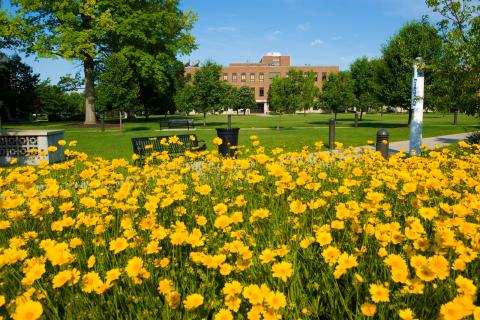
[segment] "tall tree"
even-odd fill
[[[384,67],[381,73],[382,93],[382,99],[384,104],[395,107],[400,107],[409,111],[409,118],[408,123],[410,123],[412,115],[411,102],[411,96],[412,70],[413,62],[416,57],[421,57],[426,62],[425,77],[425,107],[432,103],[428,96],[429,89],[433,85],[434,81],[431,65],[434,65],[441,55],[442,47],[442,41],[435,28],[425,18],[424,20],[411,22],[404,25],[396,35],[394,35],[382,49],[384,63]]]
[[[199,101],[196,97],[195,87],[192,83],[188,82],[182,87],[178,89],[175,94],[174,98],[174,102],[177,110],[187,113],[198,109],[199,105]]]
[[[222,67],[212,61],[208,61],[200,67],[195,73],[193,81],[193,84],[195,88],[195,98],[198,99],[197,107],[196,111],[203,113],[204,117],[204,127],[206,124],[206,117],[207,113],[214,113],[223,110],[226,92],[224,83],[220,79]]]
[[[315,84],[315,74],[312,70],[303,75],[304,76],[302,80],[301,92],[300,109],[304,111],[304,115],[306,115],[306,110],[313,108],[316,104],[319,96],[320,90]]]
[[[132,71],[128,64],[128,60],[121,54],[112,54],[107,59],[105,63],[105,69],[99,76],[99,83],[97,88],[98,104],[99,110],[104,111],[118,111],[127,112],[130,118],[139,108],[139,103],[138,99],[139,95],[139,88],[138,83],[135,82]]]
[[[233,94],[233,98],[231,106],[233,110],[236,110],[243,109],[245,114],[246,109],[252,109],[256,107],[256,102],[254,93],[251,90],[248,86],[243,86],[241,87],[236,89]]]
[[[144,107],[147,116],[151,113],[166,114],[175,110],[174,95],[176,91],[182,84],[177,82],[184,75],[184,66],[177,58],[178,54],[187,55],[195,48],[194,38],[189,34],[196,17],[191,11],[182,12],[178,7],[179,1],[163,1],[157,0],[151,1],[134,1],[112,0],[110,5],[116,9],[111,11],[116,28],[108,35],[108,47],[111,52],[117,52],[126,57],[140,88],[140,100]]]
[[[359,111],[360,109],[360,119],[363,119],[363,113],[367,111],[369,108],[373,108],[377,109],[383,103],[379,100],[380,94],[380,82],[378,78],[379,72],[379,66],[381,61],[377,59],[370,60],[366,57],[362,57],[355,60],[350,66],[350,70],[353,82],[354,92],[357,104],[356,106]]]
[[[83,113],[83,96],[76,92],[68,92],[62,81],[55,85],[51,84],[49,79],[40,82],[36,87],[35,92],[38,98],[38,106],[41,111],[48,113],[49,120],[55,119],[59,119],[65,116],[75,116]]]
[[[323,89],[320,98],[322,105],[328,110],[335,113],[335,120],[337,117],[337,113],[348,110],[348,109],[353,107],[357,104],[354,92],[354,86],[352,78],[350,72],[343,71],[336,74],[331,73],[328,81],[323,83]]]
[[[82,61],[84,67],[85,89],[85,123],[96,123],[95,108],[94,74],[96,62],[112,52],[127,51],[124,55],[130,60],[136,63],[141,74],[155,74],[154,80],[159,80],[163,69],[155,61],[171,56],[171,52],[186,53],[193,48],[193,39],[188,33],[192,26],[194,17],[190,12],[184,13],[178,9],[179,3],[175,0],[168,1],[154,0],[149,1],[91,0],[63,0],[53,1],[31,0],[12,0],[11,4],[15,9],[16,15],[9,20],[15,27],[17,39],[21,40],[26,53],[36,53],[42,57],[60,57]],[[165,84],[160,81],[158,86]],[[156,51],[151,48],[156,47]]]
[[[0,113],[2,118],[9,119],[16,117],[24,113],[34,112],[36,96],[35,89],[39,81],[39,74],[34,74],[32,68],[21,61],[21,58],[17,55],[10,57],[0,52],[0,101],[2,101],[2,109]]]
[[[478,1],[464,0],[455,1],[447,0],[426,0],[427,5],[431,7],[443,17],[437,25],[444,42],[445,51],[435,67],[440,76],[439,79],[443,85],[436,88],[436,96],[441,103],[450,108],[460,109],[471,115],[480,114],[480,97],[479,93],[480,87],[480,8]]]
[[[307,107],[307,109],[312,101],[309,99],[313,99],[310,87],[311,83],[305,79],[314,79],[314,73],[309,77],[304,77],[303,71],[295,69],[290,69],[288,72],[286,77],[281,77],[279,76],[272,79],[272,83],[269,92],[269,103],[272,110],[281,114],[287,112],[292,112],[298,110],[302,110]]]

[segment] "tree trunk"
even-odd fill
[[[414,109],[410,108],[408,110],[408,124],[409,126],[412,120],[413,110]]]
[[[203,114],[204,116],[203,121],[203,125],[205,128],[206,124],[206,112],[204,112]]]
[[[360,116],[360,120],[362,120],[363,116],[363,109],[361,109]]]
[[[335,122],[337,119],[337,110],[335,110],[334,116]]]
[[[84,62],[85,87],[85,124],[96,124],[95,105],[94,79],[94,61],[92,57],[87,57]]]

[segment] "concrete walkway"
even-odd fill
[[[433,149],[437,147],[441,147],[447,145],[457,143],[466,139],[467,136],[472,133],[460,133],[458,134],[453,134],[441,136],[426,138],[422,138],[422,145],[425,145],[429,149]],[[389,153],[392,154],[396,153],[402,150],[406,152],[410,151],[409,150],[409,140],[403,141],[394,142],[390,143],[389,148]]]
[[[427,138],[422,138],[422,145],[425,145],[428,149],[432,149],[443,146],[456,143],[465,140],[467,136],[474,132],[454,134]],[[408,153],[409,149],[409,140],[393,142],[389,143],[389,154],[392,155],[401,151]],[[375,145],[368,145],[367,148],[375,150]],[[363,147],[357,147],[353,149],[356,149],[360,151]]]

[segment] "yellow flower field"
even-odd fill
[[[295,153],[286,153],[279,149],[267,150],[252,136],[251,146],[241,147],[237,158],[223,158],[215,152],[188,153],[175,157],[154,153],[141,167],[124,160],[89,159],[86,154],[70,149],[66,151],[68,161],[58,164],[0,169],[0,318],[24,319],[283,319],[480,319],[479,295],[480,267],[478,255],[480,250],[480,146],[461,143],[459,148],[447,148],[426,152],[424,157],[407,157],[401,153],[386,161],[377,154],[367,150],[362,154],[350,149],[333,154],[307,148]]]

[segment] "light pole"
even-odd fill
[[[413,67],[412,91],[411,102],[411,107],[413,110],[413,116],[412,120],[410,124],[410,145],[409,152],[410,156],[415,155],[419,156],[421,153],[420,147],[422,143],[423,110],[424,86],[424,72],[423,74],[424,64],[422,58],[417,57],[414,62]]]

